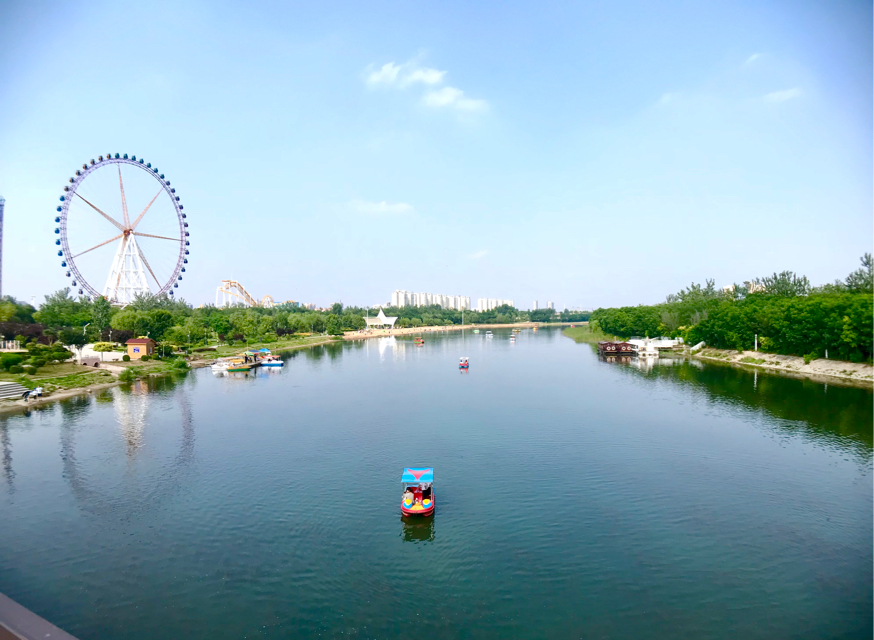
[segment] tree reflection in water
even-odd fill
[[[668,381],[685,387],[713,403],[735,407],[739,405],[771,416],[776,419],[771,424],[782,430],[802,433],[821,444],[850,451],[866,460],[871,460],[874,447],[874,408],[870,389],[792,377],[769,371],[674,358],[655,359],[647,366],[641,366],[637,358],[601,358],[602,361],[618,365],[617,369],[648,380]]]

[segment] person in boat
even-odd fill
[[[407,487],[404,493],[403,498],[404,502],[410,501],[411,502],[415,501],[414,500],[414,494],[410,487]]]
[[[430,499],[431,495],[431,483],[421,483],[419,486],[421,496],[421,500]]]

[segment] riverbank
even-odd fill
[[[394,336],[422,334],[427,333],[441,333],[451,331],[471,330],[476,329],[537,328],[560,326],[567,326],[585,324],[581,322],[538,323],[534,321],[508,324],[476,324],[412,327],[393,329],[378,329],[344,332],[343,340],[353,340]]]
[[[132,361],[128,362],[116,361],[104,363],[95,371],[93,368],[67,363],[55,366],[77,371],[66,376],[44,377],[7,376],[10,380],[29,388],[41,386],[46,390],[41,398],[6,400],[0,400],[0,414],[21,412],[31,408],[66,399],[78,395],[86,395],[126,383],[118,379],[118,375],[127,369],[136,369],[138,377],[150,377],[167,375],[181,371],[172,367],[172,362],[153,360],[148,362]],[[250,350],[267,348],[274,352],[287,351],[321,345],[340,341],[340,337],[319,335],[293,339],[271,343],[255,343],[248,346]],[[246,349],[245,345],[222,345],[213,350],[194,353],[188,362],[191,369],[209,366],[216,358],[234,355]]]
[[[822,359],[813,360],[808,363],[801,357],[780,355],[751,351],[722,350],[706,348],[691,357],[698,359],[744,367],[754,367],[774,371],[788,376],[809,378],[822,382],[827,382],[831,379],[844,381],[856,385],[870,387],[874,386],[874,366],[866,363],[854,363],[836,360]]]
[[[803,377],[825,382],[837,380],[858,386],[874,387],[874,366],[868,364],[822,359],[813,360],[806,364],[803,357],[778,355],[759,352],[711,349],[707,348],[691,356],[692,358],[742,367],[757,367],[793,377]],[[564,329],[563,334],[579,343],[595,344],[600,341],[622,341],[622,338],[591,330],[589,326]],[[686,350],[666,353],[661,357],[689,358],[690,353]]]

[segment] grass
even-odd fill
[[[600,341],[620,341],[620,338],[598,331],[593,331],[588,323],[579,326],[566,328],[563,332],[563,335],[568,336],[578,343],[596,343]]]
[[[93,369],[71,362],[64,362],[66,363],[48,364],[40,368],[34,376],[18,374],[13,374],[5,372],[0,373],[0,380],[5,381],[14,381],[18,382],[22,376],[30,380],[38,380],[48,378],[52,378],[93,371]]]
[[[739,360],[739,362],[747,364],[754,364],[758,365],[763,364],[767,361],[764,359],[755,358],[751,356],[747,356]]]
[[[85,387],[92,385],[110,383],[115,381],[115,377],[106,370],[90,370],[93,372],[82,372],[64,376],[42,378],[38,376],[19,375],[14,378],[14,381],[19,383],[28,388],[32,389],[41,385],[47,394],[58,389],[69,389]]]
[[[207,351],[194,354],[203,358],[209,359],[221,357],[232,356],[247,350],[254,350],[265,348],[276,351],[298,348],[334,340],[342,340],[342,336],[335,337],[324,335],[317,335],[313,336],[304,336],[287,339],[281,339],[274,342],[260,343],[249,343],[247,348],[246,343],[237,343],[231,346],[225,345],[217,346],[215,351]]]

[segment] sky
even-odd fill
[[[212,303],[221,279],[237,279],[257,298],[357,305],[387,303],[394,289],[514,300],[519,309],[550,300],[559,308],[651,304],[692,283],[712,278],[721,286],[788,269],[808,276],[814,285],[844,278],[874,244],[872,188],[872,6],[870,2],[504,2],[308,2],[53,2],[2,0],[0,4],[0,194],[7,199],[3,240],[3,293],[29,302],[68,285],[54,247],[55,208],[67,180],[82,163],[107,152],[130,153],[155,163],[172,180],[190,221],[191,260],[177,294],[193,304]],[[100,289],[115,253],[107,246],[104,271],[87,277]],[[96,243],[116,234],[110,225]]]

